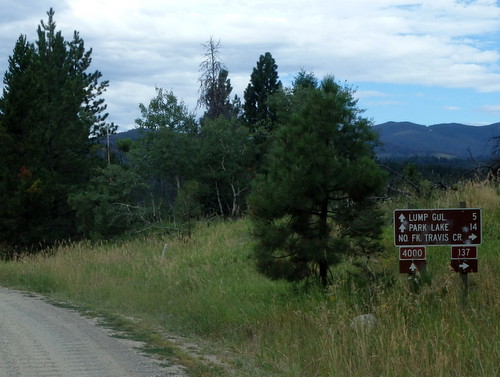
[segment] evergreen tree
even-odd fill
[[[283,278],[294,281],[318,276],[322,285],[327,285],[330,266],[338,263],[345,254],[356,252],[364,253],[375,250],[376,240],[380,233],[382,223],[380,215],[370,197],[380,189],[384,181],[384,175],[374,161],[373,145],[377,141],[369,121],[361,116],[351,89],[340,86],[330,77],[324,79],[318,89],[308,86],[296,90],[293,96],[300,96],[301,101],[293,101],[292,113],[277,130],[269,153],[265,174],[258,177],[251,195],[249,205],[257,239],[255,254],[259,271],[273,278]],[[371,243],[364,244],[360,239]]]
[[[244,116],[252,134],[260,134],[265,135],[272,130],[273,123],[276,119],[275,113],[269,105],[268,101],[271,96],[280,90],[281,86],[277,70],[277,65],[271,53],[267,52],[260,56],[256,66],[253,70],[250,78],[250,82],[244,92]]]
[[[84,237],[92,239],[106,239],[120,234],[149,219],[145,209],[137,205],[144,196],[145,186],[138,175],[129,168],[121,165],[111,164],[103,168],[97,168],[89,182],[85,187],[77,192],[70,194],[69,202],[75,210],[78,222],[78,230]]]
[[[301,69],[292,82],[292,88],[284,88],[271,96],[267,103],[274,109],[276,120],[275,122],[277,125],[282,124],[288,124],[295,110],[305,101],[307,101],[310,91],[305,89],[316,89],[319,85],[319,81],[313,73],[307,73]]]
[[[106,107],[100,96],[107,86],[107,81],[99,81],[102,74],[98,71],[87,73],[91,63],[91,50],[86,51],[83,41],[75,31],[72,41],[66,41],[54,22],[54,11],[49,9],[47,23],[42,21],[37,31],[38,38],[35,44],[29,43],[25,36],[20,36],[9,59],[9,66],[4,78],[5,85],[0,103],[0,121],[3,130],[0,145],[3,167],[0,171],[2,184],[0,195],[2,205],[0,211],[0,236],[3,241],[19,246],[42,245],[73,236],[76,230],[75,215],[68,203],[68,196],[88,180],[92,158],[90,137],[104,127],[107,114],[103,113]]]
[[[33,90],[34,74],[31,68],[34,64],[35,54],[33,46],[27,41],[25,36],[20,36],[13,51],[13,55],[9,59],[9,70],[5,73],[3,94],[0,101],[0,203],[0,240],[10,244],[16,241],[15,235],[22,232],[21,227],[24,216],[23,200],[27,200],[20,193],[25,192],[37,181],[32,179],[32,173],[20,159],[27,156],[29,144],[28,136],[31,120],[35,114],[29,100],[33,97]]]
[[[315,75],[311,72],[307,72],[303,69],[301,69],[295,78],[293,82],[293,89],[295,90],[299,90],[305,88],[317,88],[319,83],[318,80]]]

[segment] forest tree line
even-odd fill
[[[3,81],[4,87],[0,102],[0,246],[5,247],[40,249],[61,240],[85,238],[108,238],[132,229],[140,229],[151,224],[166,223],[178,228],[198,216],[239,216],[245,208],[251,180],[261,168],[270,135],[277,121],[277,112],[270,103],[273,95],[280,92],[284,101],[286,96],[278,77],[277,66],[270,52],[260,56],[243,99],[231,96],[232,88],[227,69],[220,59],[220,43],[211,39],[205,45],[204,59],[200,65],[199,106],[206,111],[199,120],[173,92],[156,87],[156,95],[147,105],[139,104],[141,118],[136,120],[137,127],[143,131],[143,137],[137,142],[126,140],[119,142],[119,153],[113,153],[106,142],[118,126],[107,121],[106,105],[102,96],[109,84],[98,70],[91,71],[92,50],[87,50],[78,32],[68,41],[56,27],[53,8],[49,10],[47,21],[41,21],[34,44],[22,34],[15,44]]]
[[[258,57],[243,98],[233,95],[228,69],[220,58],[220,42],[211,39],[203,45],[204,55],[200,68],[198,105],[205,111],[199,119],[172,91],[156,88],[156,95],[146,104],[139,104],[141,116],[135,122],[142,134],[138,140],[121,139],[113,149],[108,141],[118,126],[108,122],[103,93],[109,84],[99,71],[90,71],[92,49],[87,51],[77,31],[69,41],[57,30],[52,9],[38,27],[36,43],[29,42],[23,34],[17,40],[3,81],[5,86],[0,101],[0,251],[6,256],[21,250],[38,250],[66,239],[107,239],[129,232],[138,232],[155,228],[189,233],[194,219],[215,217],[233,218],[250,212],[261,238],[261,249],[270,253],[260,256],[261,269],[272,269],[277,277],[300,276],[307,273],[309,259],[315,260],[324,283],[326,278],[325,271],[338,257],[312,256],[312,249],[339,248],[359,251],[371,243],[366,239],[376,239],[381,227],[380,217],[371,198],[382,195],[387,175],[375,162],[374,148],[378,141],[370,120],[364,118],[351,87],[339,85],[330,75],[320,80],[312,73],[299,71],[290,88],[283,86],[279,79],[277,64],[269,51]],[[295,258],[268,259],[281,241],[281,251],[291,248]],[[301,235],[301,243],[284,237],[286,231]],[[364,246],[355,240],[361,232]],[[334,227],[338,236],[330,238]],[[362,222],[370,218],[370,227]]]

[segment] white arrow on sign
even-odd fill
[[[404,225],[405,224],[401,224],[401,227],[400,225],[399,230],[403,233],[406,229]]]
[[[399,216],[399,220],[402,222],[407,218],[402,214]]]
[[[409,268],[413,273],[417,268],[413,262],[412,262],[411,266]]]
[[[478,237],[474,234],[472,234],[469,236],[469,240],[470,239],[473,241]]]
[[[470,266],[466,263],[464,262],[458,266],[464,270],[468,268]]]

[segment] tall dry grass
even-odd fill
[[[149,237],[116,243],[94,245],[87,243],[63,245],[42,255],[0,264],[0,284],[39,292],[58,298],[143,319],[152,327],[186,335],[201,337],[232,351],[227,376],[373,376],[400,377],[404,376],[489,377],[498,375],[500,362],[499,332],[500,316],[498,251],[500,244],[500,199],[498,187],[476,184],[463,184],[454,191],[439,193],[429,200],[417,202],[418,208],[435,208],[456,207],[459,201],[466,201],[469,207],[480,207],[483,211],[483,244],[479,249],[479,274],[469,274],[470,293],[464,303],[460,276],[449,269],[449,248],[437,247],[428,249],[428,276],[417,283],[417,289],[398,273],[397,249],[393,245],[390,217],[394,208],[407,208],[408,203],[401,201],[385,204],[388,221],[384,234],[385,255],[367,262],[367,266],[378,278],[369,282],[347,261],[333,271],[334,283],[327,292],[317,288],[304,289],[281,282],[269,281],[255,272],[251,256],[252,240],[248,221],[244,219],[235,222],[199,223],[191,240],[172,237]],[[355,316],[370,312],[377,316],[378,324],[369,331],[351,328],[351,321]]]

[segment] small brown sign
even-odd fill
[[[426,258],[426,248],[423,246],[411,246],[407,247],[400,247],[399,258],[401,260],[425,260]]]
[[[470,246],[467,245],[463,246],[452,246],[451,249],[451,259],[477,259],[478,255],[476,246]]]
[[[418,271],[424,271],[426,266],[426,260],[401,260],[400,259],[399,264],[400,273],[404,273],[413,274],[417,272]]]
[[[452,259],[451,262],[451,266],[455,272],[466,273],[474,273],[478,272],[478,260],[476,259]]]

